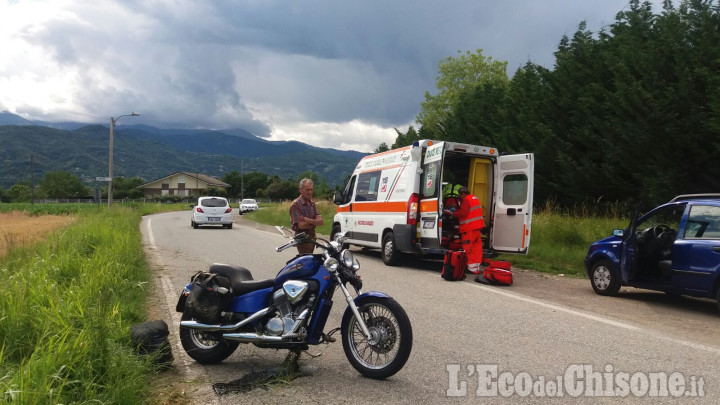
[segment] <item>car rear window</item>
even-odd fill
[[[691,207],[690,214],[689,212],[685,233],[685,239],[720,239],[720,207],[714,206],[695,205]]]
[[[225,207],[228,205],[227,200],[223,199],[216,198],[213,198],[209,199],[205,199],[201,200],[200,205],[206,207]]]

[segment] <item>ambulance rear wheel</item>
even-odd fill
[[[397,264],[399,257],[401,253],[396,249],[395,245],[394,236],[393,232],[387,232],[383,238],[381,250],[381,255],[383,262],[387,265],[392,266]]]

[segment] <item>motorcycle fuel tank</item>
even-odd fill
[[[278,287],[288,280],[309,278],[315,274],[322,264],[322,260],[319,256],[307,255],[303,255],[288,262],[284,268],[279,272],[275,280],[275,286]]]

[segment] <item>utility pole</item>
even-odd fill
[[[241,203],[243,198],[244,200],[244,162],[245,161],[241,160]]]
[[[114,132],[114,128],[115,124],[121,117],[126,116],[137,116],[141,115],[133,111],[131,114],[121,115],[116,118],[110,117],[110,127],[109,150],[109,156],[108,195],[108,209],[110,209],[112,204],[113,182],[113,152]]]
[[[34,205],[34,165],[33,154],[31,154],[31,160],[30,158],[31,168],[31,205]]]

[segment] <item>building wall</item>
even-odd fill
[[[194,194],[198,194],[198,189],[200,192],[210,186],[203,181],[190,176],[179,174],[152,182],[143,187],[143,195],[146,197],[169,195],[178,196],[188,196]],[[180,184],[184,183],[184,189],[180,189]],[[215,187],[224,188],[219,186]]]

